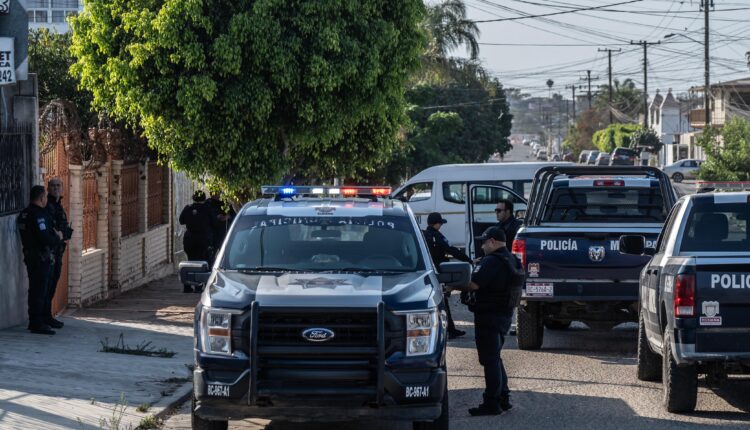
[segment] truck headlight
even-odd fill
[[[434,309],[429,311],[413,312],[406,314],[407,324],[407,332],[406,355],[410,357],[415,356],[428,355],[433,353],[435,349],[438,326],[438,315]]]
[[[204,352],[213,354],[232,355],[231,338],[231,326],[232,312],[225,310],[215,309],[204,307],[202,313],[201,318],[202,348]]]

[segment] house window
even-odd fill
[[[50,0],[28,0],[26,5],[28,9],[41,8],[49,8]]]
[[[52,0],[52,8],[69,9],[78,9],[79,7],[79,1],[77,0]]]
[[[53,10],[52,13],[52,22],[55,23],[60,23],[65,22],[65,11],[59,10]]]
[[[27,12],[28,19],[30,23],[48,23],[48,12],[45,10],[31,10]]]

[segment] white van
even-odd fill
[[[432,212],[440,212],[448,222],[441,230],[452,245],[461,248],[465,248],[466,220],[465,196],[468,184],[481,184],[504,185],[515,192],[500,196],[493,196],[492,200],[495,201],[499,198],[506,198],[514,202],[514,211],[525,211],[526,207],[524,200],[528,199],[534,174],[542,167],[552,165],[572,165],[568,162],[506,162],[504,163],[458,164],[432,166],[414,176],[392,193],[393,197],[408,203],[414,213],[420,228],[426,229],[426,216]]]

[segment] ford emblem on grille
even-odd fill
[[[335,333],[331,330],[324,328],[308,328],[302,332],[302,337],[311,342],[325,342],[330,340],[335,337]]]

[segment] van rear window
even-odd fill
[[[745,203],[696,205],[688,217],[685,231],[680,248],[683,252],[747,252],[750,248],[750,239],[748,235],[750,219],[750,205]]]
[[[542,222],[591,222],[614,223],[622,222],[663,223],[669,210],[665,205],[659,188],[591,187],[561,187],[554,190],[542,217]]]

